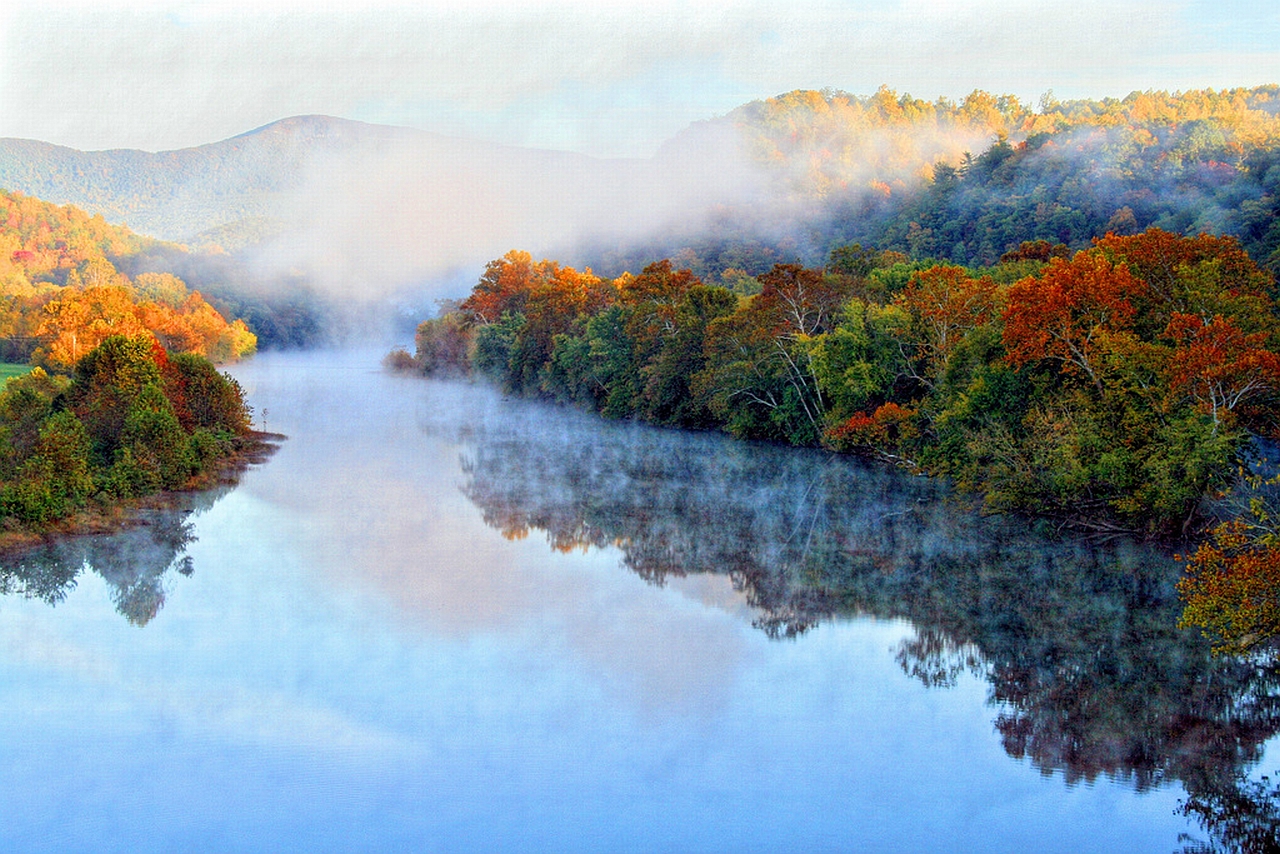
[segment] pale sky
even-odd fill
[[[1052,4],[1019,0],[752,0],[748,2],[405,2],[236,0],[167,2],[8,0],[0,11],[0,137],[33,138],[82,149],[131,148],[166,150],[217,141],[288,116],[315,113],[600,156],[646,156],[688,123],[721,115],[743,103],[800,88],[834,88],[869,95],[882,85],[923,99],[960,98],[975,89],[1014,94],[1033,106],[1047,89],[1059,98],[1124,96],[1133,90],[1215,88],[1280,83],[1280,7],[1260,0],[1074,0]]]

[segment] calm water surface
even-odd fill
[[[156,514],[148,526],[114,537],[68,542],[6,565],[0,608],[0,749],[7,785],[0,809],[2,851],[1177,851],[1215,830],[1178,812],[1183,801],[1212,808],[1241,797],[1265,819],[1276,811],[1244,777],[1274,770],[1265,750],[1280,725],[1270,671],[1211,658],[1194,635],[1178,632],[1169,557],[1133,546],[1046,542],[1015,522],[979,518],[931,484],[830,456],[600,421],[573,411],[503,399],[486,388],[382,376],[375,353],[268,354],[236,369],[262,422],[290,438],[267,464],[249,471],[236,488],[198,498],[192,511]]]

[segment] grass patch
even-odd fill
[[[26,374],[32,369],[30,365],[22,364],[0,362],[0,389],[4,386],[10,378],[16,377]]]

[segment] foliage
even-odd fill
[[[256,349],[256,338],[241,319],[229,322],[197,292],[189,290],[184,281],[169,273],[143,272],[130,279],[116,265],[149,248],[148,241],[70,206],[56,206],[28,196],[0,191],[0,336],[6,359],[26,359],[54,370],[69,370],[80,358],[111,336],[151,333],[169,350],[197,353],[217,362],[231,362],[250,354]]]
[[[953,264],[908,264],[895,254],[854,245],[833,252],[825,269],[780,263],[754,277],[760,292],[744,297],[664,261],[610,280],[515,251],[489,264],[472,294],[453,311],[420,326],[416,363],[436,374],[466,368],[495,378],[509,391],[575,403],[614,417],[630,417],[675,426],[717,427],[738,436],[868,454],[953,479],[962,487],[982,493],[990,510],[1033,512],[1086,528],[1175,535],[1192,531],[1205,500],[1227,489],[1251,436],[1275,432],[1280,390],[1280,323],[1272,297],[1274,282],[1230,237],[1189,237],[1151,228],[1139,234],[1109,236],[1079,253],[1045,240],[1022,243],[997,265],[980,271]]]
[[[1218,652],[1246,653],[1265,642],[1280,635],[1280,503],[1277,499],[1280,476],[1265,481],[1256,475],[1249,475],[1244,485],[1248,499],[1245,512],[1216,526],[1187,562],[1186,574],[1178,586],[1186,605],[1181,618],[1181,625],[1199,627],[1216,641]]]
[[[867,97],[834,90],[792,92],[744,105],[706,126],[734,133],[765,179],[766,199],[721,207],[706,228],[692,234],[676,232],[642,245],[583,255],[596,269],[614,272],[637,268],[659,257],[677,258],[706,281],[720,281],[735,269],[755,277],[777,262],[865,264],[856,251],[839,260],[829,253],[852,245],[899,253],[907,260],[987,267],[1009,259],[1025,243],[1076,253],[1109,234],[1130,237],[1154,226],[1177,235],[1213,234],[1233,237],[1265,270],[1280,271],[1280,140],[1279,89],[1273,86],[1180,92],[1136,91],[1124,97],[1064,102],[1048,97],[1033,107],[1014,96],[975,91],[959,101],[941,98],[932,102],[884,88]],[[683,143],[679,136],[668,145],[676,153]],[[762,204],[772,208],[772,216],[760,216]]]
[[[73,379],[49,374],[40,368],[7,383],[0,396],[0,526],[42,528],[89,506],[147,495],[161,489],[181,489],[235,450],[240,438],[249,432],[249,414],[239,385],[201,356],[188,353],[170,357],[156,339],[145,333],[133,338],[110,336],[78,361]]]
[[[416,353],[412,361],[424,372],[432,374],[463,374],[467,368],[467,358],[468,338],[462,315],[456,312],[450,312],[423,322],[418,327],[415,334]]]

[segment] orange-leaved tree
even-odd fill
[[[962,267],[951,265],[937,265],[912,275],[906,287],[895,297],[894,302],[907,312],[911,322],[899,330],[898,340],[903,349],[903,361],[913,373],[913,378],[932,387],[934,378],[943,370],[950,355],[970,331],[991,321],[998,311],[1000,297],[996,283],[989,276],[973,277]]]
[[[477,322],[484,325],[496,322],[504,312],[523,312],[529,295],[536,283],[547,276],[554,262],[543,261],[535,265],[529,252],[512,250],[499,259],[489,262],[484,272],[467,299],[459,307]]]
[[[1122,339],[1129,338],[1136,311],[1134,301],[1146,293],[1148,285],[1131,274],[1126,266],[1114,263],[1100,252],[1079,252],[1070,260],[1054,258],[1040,275],[1024,278],[1010,286],[1005,314],[1004,342],[1009,363],[1017,368],[1041,360],[1060,361],[1064,373],[1078,373],[1087,378],[1098,390],[1102,390],[1106,356]]]
[[[1215,432],[1225,420],[1235,421],[1235,412],[1256,402],[1273,403],[1280,388],[1280,355],[1267,348],[1269,336],[1266,332],[1247,334],[1240,329],[1233,318],[1218,315],[1207,321],[1197,315],[1175,313],[1166,334],[1176,343],[1170,362],[1170,393],[1173,398],[1189,397],[1211,416]],[[1275,406],[1253,407],[1249,426],[1271,432],[1277,427]]]

